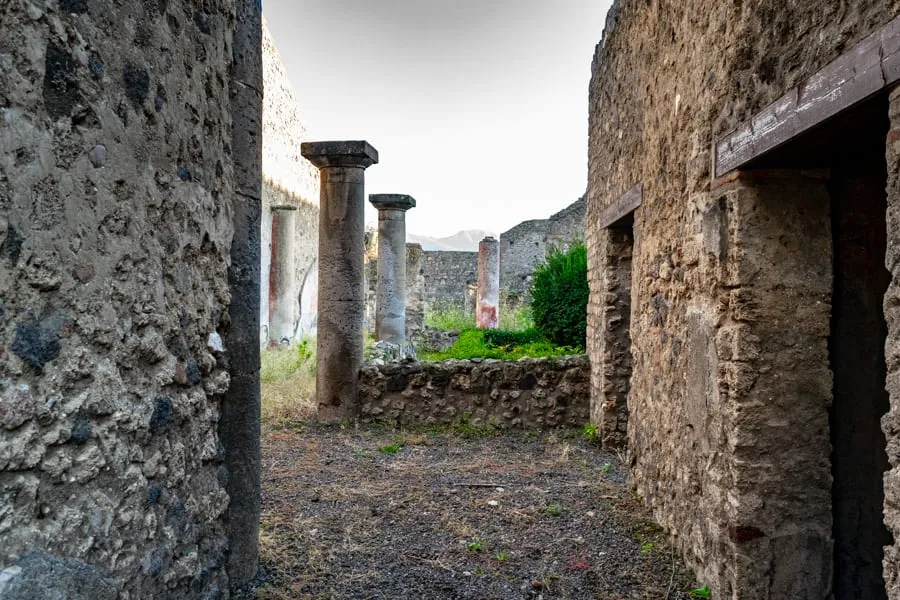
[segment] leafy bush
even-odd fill
[[[552,247],[545,262],[537,268],[533,278],[532,303],[535,325],[552,343],[561,346],[586,347],[586,326],[587,304],[589,293],[587,277],[587,258],[586,247],[583,242],[576,242],[567,251]]]
[[[485,344],[494,347],[519,346],[536,342],[546,342],[544,335],[533,328],[522,331],[513,331],[501,329],[487,330],[484,331],[484,338]]]
[[[540,357],[555,356],[578,353],[579,349],[568,347],[558,347],[546,340],[536,341],[519,345],[514,345],[499,347],[486,343],[484,330],[470,329],[461,332],[459,338],[455,344],[444,352],[434,353],[426,353],[422,360],[437,361],[452,359],[491,358],[495,359],[514,360],[524,357]]]

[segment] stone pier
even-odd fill
[[[406,333],[407,339],[412,339],[424,329],[425,307],[424,251],[420,244],[406,244]]]
[[[376,339],[403,346],[406,336],[406,239],[405,212],[416,205],[415,199],[408,195],[396,194],[374,194],[369,196],[369,201],[379,210],[376,298]]]
[[[500,249],[498,239],[491,237],[486,237],[479,244],[478,267],[478,281],[476,305],[476,326],[480,329],[496,329],[499,325],[499,299],[500,277]]]
[[[271,246],[272,262],[269,277],[269,341],[279,344],[292,341],[296,319],[297,305],[295,262],[296,209],[292,207],[278,207],[273,209]]]
[[[336,421],[357,417],[358,403],[357,378],[363,359],[363,347],[365,300],[364,273],[364,170],[378,161],[378,152],[366,141],[304,142],[301,147],[301,154],[321,170],[319,236],[319,279],[316,388],[320,420]]]

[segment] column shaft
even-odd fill
[[[478,271],[478,283],[476,305],[476,326],[481,329],[495,329],[499,327],[499,307],[500,261],[499,242],[494,238],[488,237],[479,242]]]
[[[296,278],[296,262],[294,246],[296,230],[296,210],[280,208],[273,210],[272,229],[272,253],[269,283],[269,339],[277,343],[292,342],[297,309]]]
[[[357,376],[363,361],[364,317],[365,298],[363,269],[364,235],[364,169],[356,167],[327,167],[321,170],[321,193],[319,239],[319,255],[320,259],[319,284],[316,385],[320,419],[354,418],[357,402]]]
[[[379,210],[378,275],[376,290],[376,339],[401,345],[405,342],[406,296],[406,247],[405,212],[398,210]]]

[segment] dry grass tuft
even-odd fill
[[[315,359],[314,344],[305,340],[288,348],[278,348],[262,350],[261,357],[262,419],[265,423],[278,424],[311,420],[317,412],[315,396]]]

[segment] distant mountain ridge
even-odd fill
[[[407,242],[422,244],[423,250],[430,251],[477,251],[479,243],[484,237],[495,234],[482,230],[465,230],[448,237],[437,238],[412,234],[407,235]]]

